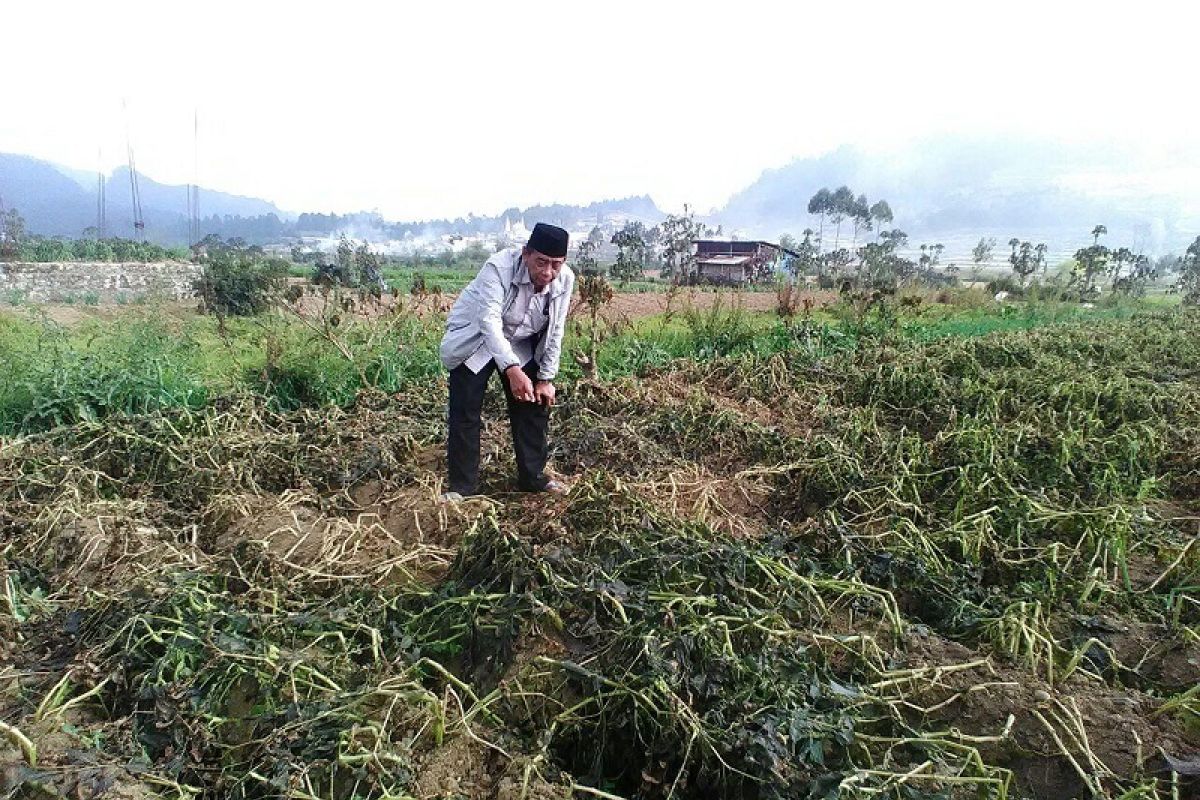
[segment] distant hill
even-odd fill
[[[84,229],[96,225],[97,211],[96,178],[84,172],[23,155],[0,154],[0,196],[6,207],[19,209],[31,233],[55,236],[79,236]],[[187,237],[187,187],[160,183],[139,172],[138,183],[148,238],[166,244],[183,243]],[[271,202],[200,188],[199,207],[202,217],[255,219],[262,229],[281,227],[286,215]],[[129,236],[133,230],[132,196],[128,168],[120,167],[107,177],[105,184],[107,227],[111,234]]]
[[[271,243],[305,234],[334,234],[344,232],[353,237],[367,239],[442,236],[456,234],[495,233],[504,230],[506,221],[548,221],[577,231],[607,221],[637,219],[652,225],[665,217],[648,195],[606,200],[584,205],[553,204],[511,209],[497,216],[388,223],[375,213],[337,214],[306,213],[292,219],[269,201],[200,188],[201,233],[216,233],[224,237],[239,236],[253,243]],[[23,155],[0,154],[0,198],[6,207],[19,209],[31,233],[52,236],[79,236],[85,229],[96,225],[97,202],[96,175]],[[139,172],[138,178],[147,238],[162,244],[185,244],[187,240],[187,187],[160,183]],[[105,187],[108,234],[128,236],[134,232],[129,168],[120,167],[107,177]]]
[[[807,214],[807,201],[819,188],[845,185],[872,201],[886,198],[896,214],[894,225],[909,233],[911,244],[941,242],[946,245],[945,261],[963,261],[980,236],[996,237],[1000,254],[1011,236],[1049,244],[1051,258],[1062,258],[1091,241],[1089,232],[1097,223],[1108,227],[1110,244],[1127,246],[1154,255],[1182,251],[1200,232],[1200,180],[1200,153],[1141,152],[1113,145],[1067,146],[1044,139],[945,136],[883,153],[848,147],[767,170],[705,221],[745,235],[774,240],[786,232],[795,235],[817,222]],[[611,228],[633,218],[653,226],[665,216],[647,194],[580,205],[549,204],[509,209],[499,215],[401,222],[385,220],[375,213],[339,214],[306,213],[292,219],[269,201],[200,189],[201,232],[240,237],[255,243],[280,243],[303,235],[334,239],[341,234],[373,241],[399,241],[438,247],[446,236],[492,235],[543,220],[579,233],[596,225]],[[0,200],[22,212],[31,233],[77,236],[96,221],[96,182],[86,173],[25,156],[0,153]],[[186,188],[157,182],[138,173],[148,238],[165,245],[187,242]],[[106,181],[108,232],[127,236],[133,231],[128,169],[119,168]]]
[[[594,202],[584,206],[576,206],[559,204],[532,206],[519,213],[530,224],[536,221],[546,222],[570,229],[578,230],[592,224],[598,224],[614,218],[637,219],[649,225],[655,225],[666,216],[656,205],[649,195],[641,195],[632,197]],[[517,209],[512,209],[501,216],[511,215]]]
[[[201,215],[253,217],[272,214],[283,218],[288,216],[272,203],[261,199],[230,194],[211,190],[201,187],[198,192],[199,210]],[[150,179],[139,171],[138,185],[143,207],[169,211],[187,216],[186,186],[165,184]],[[107,198],[110,209],[115,208],[122,211],[128,211],[132,208],[128,167],[122,166],[114,170],[107,183]]]
[[[27,227],[31,232],[52,235],[78,235],[84,227],[95,224],[96,210],[95,192],[90,193],[51,163],[20,155],[0,154],[0,197],[6,208],[17,208],[25,219]]]
[[[1162,185],[1161,178],[1168,165],[1148,162],[1144,157],[1115,146],[1068,147],[1050,141],[1029,139],[945,137],[926,141],[898,152],[874,154],[847,146],[818,157],[798,159],[785,166],[765,171],[757,181],[735,195],[711,219],[754,235],[777,237],[783,232],[797,233],[816,222],[806,213],[807,202],[819,188],[847,185],[857,194],[865,193],[871,201],[886,198],[896,215],[895,226],[907,231],[913,241],[972,242],[982,235],[995,236],[1003,245],[1011,236],[1048,242],[1053,250],[1068,251],[1090,239],[1087,234],[1097,223],[1107,225],[1111,240],[1152,252],[1179,251],[1200,232],[1200,191]]]

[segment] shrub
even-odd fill
[[[260,248],[225,244],[210,248],[205,256],[203,276],[194,284],[194,294],[200,298],[205,310],[224,316],[246,316],[256,314],[268,308],[275,293],[282,290],[286,280],[288,265],[284,260],[267,258]]]
[[[799,311],[801,299],[801,292],[799,287],[793,282],[782,280],[776,282],[775,288],[776,298],[776,313],[785,319],[795,316]]]
[[[209,396],[197,369],[200,346],[194,339],[155,319],[124,319],[118,324],[89,328],[81,334],[49,323],[35,324],[18,321],[0,324],[0,345],[6,353],[6,380],[0,383],[0,436],[20,431],[37,431],[85,420],[96,420],[115,414],[139,414],[167,406],[200,407]]]
[[[1038,283],[1034,281],[1025,291],[1024,295],[1027,300],[1047,302],[1073,302],[1078,300],[1078,296],[1070,292],[1063,286],[1055,282]]]
[[[70,243],[61,239],[47,238],[38,238],[33,241],[30,248],[32,252],[31,261],[44,262],[70,261],[73,257],[73,251]]]
[[[684,311],[684,320],[694,341],[696,356],[706,358],[729,355],[749,350],[753,343],[756,331],[750,317],[743,308],[735,304],[726,307],[718,296],[707,310],[689,308]]]
[[[1195,240],[1188,248],[1184,257],[1179,260],[1180,277],[1178,281],[1177,290],[1182,292],[1184,296],[1184,303],[1192,305],[1200,305],[1200,235]]]
[[[1012,276],[1007,275],[993,279],[986,284],[986,291],[993,296],[1001,291],[1006,292],[1013,297],[1022,297],[1025,293],[1026,288]]]

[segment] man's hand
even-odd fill
[[[551,407],[555,404],[556,390],[554,385],[549,381],[538,381],[534,388],[535,398],[538,403]]]
[[[517,401],[528,402],[535,402],[535,394],[532,382],[519,365],[512,365],[506,369],[504,374],[512,394]]]

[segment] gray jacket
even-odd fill
[[[515,280],[522,268],[520,246],[502,250],[491,256],[475,278],[457,298],[448,315],[446,331],[440,346],[441,361],[449,369],[454,369],[471,357],[483,343],[501,370],[518,363],[519,359],[503,333],[503,314],[516,298],[518,291]],[[538,366],[538,380],[552,380],[558,373],[566,321],[575,278],[569,267],[564,265],[549,289],[547,328],[538,343],[534,356]]]

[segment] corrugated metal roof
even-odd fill
[[[699,265],[724,266],[731,266],[745,264],[751,260],[752,256],[715,256],[696,260]]]
[[[737,240],[700,239],[695,241],[698,253],[703,254],[713,254],[717,253],[732,254],[753,253],[760,245],[784,252],[794,257],[800,257],[797,252],[782,247],[778,244],[761,240]]]

